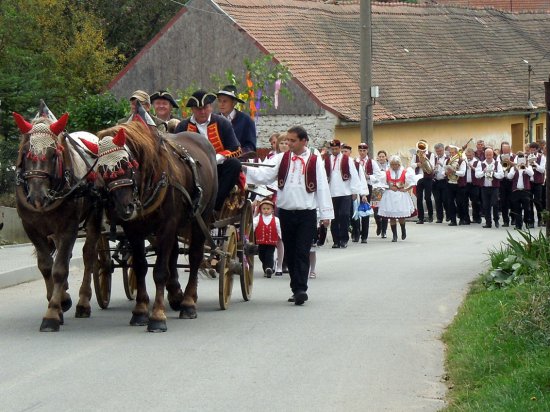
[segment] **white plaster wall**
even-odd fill
[[[258,148],[270,147],[269,142],[269,137],[276,132],[286,132],[290,127],[299,125],[304,127],[308,133],[310,140],[310,146],[320,148],[325,142],[334,139],[334,133],[337,117],[326,111],[320,115],[284,115],[276,116],[260,115],[256,122],[258,140],[257,145]]]

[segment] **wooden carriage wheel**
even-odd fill
[[[250,300],[252,292],[254,271],[254,257],[256,248],[255,243],[255,239],[253,223],[253,214],[252,203],[250,200],[246,200],[241,212],[241,218],[239,230],[239,238],[238,259],[242,266],[242,270],[240,276],[240,282],[243,299],[246,301]]]
[[[228,308],[232,292],[233,282],[233,269],[232,267],[236,259],[237,253],[237,236],[235,228],[233,225],[229,225],[226,230],[225,235],[225,240],[224,240],[221,248],[224,253],[220,258],[220,260],[217,265],[217,270],[219,278],[219,301],[220,307],[223,311]]]
[[[127,266],[122,268],[123,274],[123,278],[124,288],[126,296],[129,300],[135,300],[137,293],[137,280],[134,269],[132,267],[132,256],[130,255],[126,262]]]
[[[111,259],[109,242],[107,234],[102,234],[99,239],[97,245],[97,252],[98,258],[94,267],[93,273],[94,289],[98,305],[103,309],[107,309],[110,303],[112,271],[113,271]]]

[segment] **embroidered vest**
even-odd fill
[[[348,181],[351,177],[350,172],[349,157],[348,155],[343,155],[340,164],[340,170],[343,181]],[[325,162],[325,168],[327,175],[328,180],[330,181],[332,166],[330,161],[332,156],[326,156],[324,160]]]
[[[317,183],[316,168],[317,156],[311,152],[310,156],[305,166],[305,188],[307,193],[314,193],[317,189]],[[292,152],[288,151],[284,153],[279,167],[277,180],[279,189],[282,190],[286,182],[290,168],[291,162],[291,153]]]
[[[371,160],[370,157],[365,165],[365,175],[368,176],[372,176],[373,172],[372,158]],[[357,171],[359,172],[360,165],[360,161],[354,160],[354,163]]]
[[[260,215],[258,224],[255,230],[255,234],[256,244],[261,245],[271,245],[276,246],[279,239],[276,226],[276,221],[274,216],[270,223],[266,225],[263,219],[263,215]]]
[[[405,186],[405,180],[406,170],[403,170],[399,178],[396,179],[391,177],[392,175],[391,171],[392,172],[394,170],[388,169],[386,172],[386,179],[387,183],[390,188],[394,186],[402,188]]]

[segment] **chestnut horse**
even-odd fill
[[[84,132],[79,132],[73,136],[63,132],[68,119],[67,113],[57,121],[44,117],[38,117],[29,124],[21,115],[13,113],[15,120],[22,134],[17,162],[16,201],[17,210],[26,233],[36,249],[38,267],[42,274],[46,285],[48,306],[40,327],[40,331],[58,331],[63,321],[63,314],[73,305],[70,296],[67,292],[69,265],[80,224],[85,226],[87,235],[83,250],[85,270],[76,311],[76,317],[90,317],[91,277],[93,265],[97,258],[96,245],[99,234],[102,213],[98,197],[92,194],[93,186],[86,180],[93,167],[94,157],[79,141],[79,136],[98,141],[94,135]]]
[[[205,240],[208,229],[205,224],[210,223],[217,190],[217,170],[214,149],[208,140],[196,133],[187,132],[160,137],[154,128],[149,128],[139,121],[133,121],[98,133],[99,143],[98,175],[108,191],[109,205],[106,210],[109,218],[122,226],[132,250],[132,264],[137,280],[136,304],[132,312],[131,325],[146,325],[149,332],[162,332],[167,330],[164,297],[165,287],[168,292],[168,300],[173,310],[180,310],[180,318],[192,319],[197,317],[196,309],[197,291],[197,273],[203,258]],[[154,235],[154,245],[156,257],[153,273],[156,288],[155,299],[150,317],[148,308],[149,300],[145,283],[147,264],[145,253],[145,238]],[[187,285],[183,294],[178,279],[177,267],[178,251],[177,235],[185,236],[189,245],[189,260],[190,272]]]

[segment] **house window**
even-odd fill
[[[544,132],[544,125],[543,123],[539,123],[535,125],[535,131],[536,141],[539,142],[545,139]]]
[[[512,147],[513,152],[523,151],[525,142],[524,127],[524,123],[517,123],[511,125]]]

